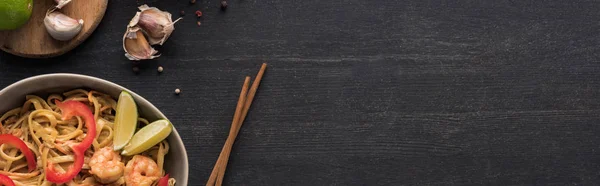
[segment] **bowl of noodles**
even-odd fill
[[[11,185],[6,183],[7,179],[17,185],[163,185],[187,185],[188,177],[188,162],[186,150],[178,133],[174,127],[168,137],[141,153],[131,156],[125,156],[112,149],[112,141],[117,99],[122,91],[130,92],[138,107],[138,128],[160,119],[168,119],[155,106],[137,94],[117,84],[98,78],[75,74],[60,73],[35,76],[17,82],[1,90],[0,95],[0,148],[0,185]],[[78,109],[70,110],[65,108],[66,103],[76,104]],[[95,122],[96,126],[95,131],[86,124]],[[75,117],[64,117],[69,114]],[[96,136],[87,135],[92,133]]]

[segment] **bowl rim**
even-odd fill
[[[68,77],[79,78],[94,81],[114,87],[126,91],[131,94],[136,98],[141,101],[146,102],[150,109],[158,111],[159,117],[167,118],[160,110],[149,101],[135,92],[128,89],[118,84],[99,78],[87,75],[78,74],[70,73],[51,73],[47,74],[37,75],[20,80],[13,83],[5,87],[0,90],[0,95],[4,94],[9,90],[19,86],[20,85],[32,81],[41,80],[47,78],[54,78],[59,77],[70,78]],[[183,176],[184,180],[177,180],[177,185],[187,185],[189,177],[189,165],[187,153],[184,143],[181,137],[177,131],[175,126],[173,126],[173,130],[171,134],[178,139],[179,139],[181,148],[184,154],[183,158],[183,162],[185,166],[183,166]],[[86,88],[91,88],[90,86]]]

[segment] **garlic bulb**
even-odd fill
[[[48,11],[44,20],[44,24],[48,32],[54,39],[62,41],[66,41],[71,39],[77,35],[81,30],[83,26],[83,19],[76,20],[65,15],[52,9]]]
[[[125,56],[130,60],[136,60],[153,59],[161,55],[154,55],[158,52],[152,48],[144,36],[140,28],[138,27],[129,27],[123,38],[123,47],[125,51]]]
[[[55,0],[55,1],[57,4],[56,8],[60,9],[64,6],[71,2],[71,0]]]
[[[131,20],[129,26],[131,27],[138,26],[147,34],[149,43],[152,45],[157,44],[162,45],[168,38],[174,30],[174,24],[182,18],[172,21],[171,14],[167,12],[158,9],[154,7],[148,7],[147,5],[143,5],[137,8],[139,8],[141,12],[138,12],[135,17]]]

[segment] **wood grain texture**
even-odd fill
[[[88,40],[71,52],[50,60],[26,59],[0,53],[0,87],[33,75],[57,72],[74,72],[103,78],[128,87],[151,101],[170,118],[185,142],[190,162],[190,185],[204,185],[226,139],[243,76],[254,74],[265,60],[269,65],[248,115],[233,149],[224,181],[225,185],[494,185],[597,185],[600,181],[600,62],[600,36],[600,1],[499,1],[495,0],[463,1],[410,0],[404,1],[365,0],[327,1],[230,0],[227,12],[220,12],[217,0],[199,0],[193,6],[186,0],[171,0],[141,1],[111,1],[103,22]],[[186,14],[164,46],[157,48],[163,55],[156,60],[142,62],[139,75],[133,73],[121,47],[123,30],[140,5],[146,3],[177,15],[183,9]],[[200,8],[204,17],[198,20],[192,13]],[[164,73],[155,72],[158,65],[164,66]],[[177,87],[183,92],[177,96],[173,92]]]
[[[29,21],[22,27],[18,29],[10,31],[0,31],[0,50],[19,56],[33,58],[45,58],[58,56],[71,50],[80,44],[92,34],[102,19],[107,7],[108,0],[74,0],[58,11],[70,17],[78,20],[83,18],[84,24],[80,33],[72,39],[68,41],[59,41],[54,39],[48,34],[44,25],[44,20],[47,10],[57,5],[51,0],[34,0],[33,11]]]

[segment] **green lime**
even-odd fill
[[[133,98],[128,92],[122,91],[118,99],[115,118],[114,129],[114,136],[113,140],[114,150],[119,150],[128,144],[135,132],[137,125],[138,113],[136,104]]]
[[[159,143],[163,140],[168,137],[172,130],[172,124],[168,120],[162,119],[153,122],[144,127],[137,132],[133,137],[128,145],[124,147],[122,154],[128,156],[138,154],[147,150]]]
[[[9,30],[16,29],[20,27],[26,23],[29,19],[31,15],[33,7],[33,3],[32,0],[0,0],[0,30]]]

